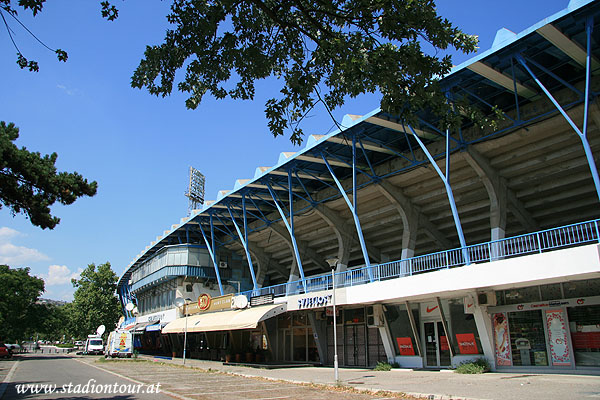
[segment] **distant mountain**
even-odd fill
[[[59,300],[45,299],[41,298],[36,302],[39,304],[48,304],[56,306],[61,306],[67,304],[67,303],[68,302]]]

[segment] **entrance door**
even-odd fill
[[[435,322],[424,322],[423,328],[425,343],[425,367],[441,367],[450,366],[451,360],[449,346],[441,321],[437,321]]]
[[[344,358],[346,366],[366,366],[366,344],[365,325],[359,324],[361,325],[347,325],[345,328],[345,356]]]

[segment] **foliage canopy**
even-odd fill
[[[56,202],[66,205],[72,204],[76,199],[82,196],[95,196],[98,185],[95,181],[90,183],[78,173],[57,172],[55,165],[57,153],[42,156],[39,152],[30,152],[25,147],[19,148],[13,143],[19,136],[19,129],[12,123],[7,124],[0,120],[0,208],[4,205],[14,214],[25,213],[33,225],[38,226],[44,229],[48,228],[52,229],[61,221],[58,217],[51,215],[50,207]]]
[[[73,279],[72,284],[76,289],[71,309],[73,324],[72,328],[74,337],[87,337],[88,334],[94,333],[99,325],[105,325],[107,330],[111,332],[121,315],[121,309],[119,301],[115,294],[118,277],[113,271],[109,262],[97,266],[90,264],[82,271],[79,280]]]
[[[461,118],[456,109],[465,105],[451,104],[437,84],[439,78],[447,74],[452,66],[451,56],[440,56],[445,50],[452,49],[468,53],[476,50],[477,36],[466,34],[436,12],[435,0],[172,0],[171,11],[167,18],[172,27],[167,31],[163,44],[147,46],[144,57],[131,78],[132,87],[143,89],[156,96],[169,96],[175,88],[187,95],[186,106],[196,110],[207,93],[218,99],[254,99],[257,82],[272,76],[281,82],[279,93],[266,101],[265,112],[270,130],[275,137],[289,132],[291,141],[297,145],[303,140],[302,121],[319,103],[329,112],[343,105],[347,98],[366,93],[381,92],[381,110],[414,123],[416,111],[428,109],[440,118],[440,128],[457,127]],[[36,14],[42,10],[45,0],[18,0],[19,6]],[[109,1],[101,1],[101,15],[108,20],[116,19],[119,11]],[[16,17],[14,0],[0,0],[0,9]],[[459,112],[480,123],[485,120],[476,110],[462,108]],[[32,68],[18,50],[20,68]],[[57,51],[59,59],[66,61],[66,53]]]
[[[35,304],[44,290],[44,282],[42,279],[29,275],[29,268],[20,268],[12,269],[6,265],[0,265],[0,341],[7,340],[15,341],[23,339],[35,326],[40,315],[40,309],[41,305]]]
[[[185,76],[177,84],[178,90],[190,94],[185,105],[194,110],[207,92],[216,98],[254,99],[256,81],[272,76],[282,81],[280,93],[266,102],[265,111],[270,130],[276,137],[291,129],[291,141],[300,144],[303,134],[299,123],[320,102],[330,111],[342,105],[347,97],[355,97],[363,93],[379,91],[382,95],[381,106],[383,111],[411,120],[418,110],[429,109],[442,118],[445,124],[456,123],[450,104],[436,83],[440,77],[448,73],[452,66],[451,57],[431,55],[450,48],[469,53],[477,47],[477,37],[466,34],[438,15],[433,0],[212,0],[206,1],[174,0],[168,20],[174,27],[167,32],[162,45],[146,47],[145,55],[132,77],[132,87],[146,88],[152,94],[165,97],[172,92],[178,70],[185,69]]]

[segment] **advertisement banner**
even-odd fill
[[[546,320],[552,365],[559,366],[571,366],[571,353],[568,338],[565,317],[562,309],[556,310],[545,310]]]
[[[512,357],[509,332],[508,327],[508,319],[506,313],[497,313],[493,315],[496,362],[498,366],[512,366]]]
[[[414,356],[415,354],[414,348],[412,343],[412,339],[409,337],[397,337],[396,340],[397,342],[400,355],[405,356]]]
[[[460,354],[479,354],[479,351],[476,342],[474,333],[465,333],[463,334],[456,334],[456,337],[459,349]]]

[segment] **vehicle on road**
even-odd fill
[[[5,344],[6,347],[8,347],[12,354],[17,353],[19,353],[21,350],[21,346],[18,344]]]
[[[0,344],[0,357],[5,358],[10,358],[12,357],[12,353],[8,347],[5,344],[1,343]]]
[[[103,341],[101,337],[89,335],[93,337],[89,337],[86,341],[84,350],[84,354],[103,354],[104,348],[104,346]]]
[[[77,341],[75,341],[74,344],[76,347],[82,347],[84,346],[84,342],[79,340]]]
[[[112,357],[125,357],[130,358],[133,353],[133,345],[132,334],[130,331],[122,330],[115,330],[110,333],[107,341],[105,353],[105,358]]]

